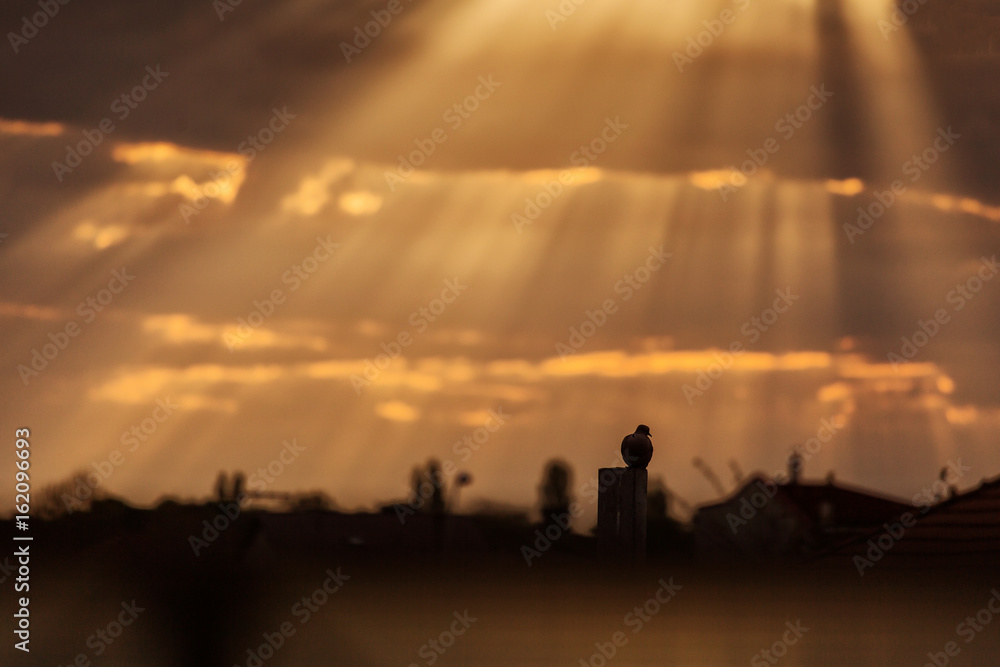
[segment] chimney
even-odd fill
[[[953,485],[948,484],[948,479],[949,468],[946,466],[941,469],[939,473],[939,479],[942,483],[942,486],[947,490],[947,494],[939,492],[935,494],[937,502],[944,502],[957,494],[957,487]]]

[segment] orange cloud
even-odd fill
[[[55,122],[36,122],[20,120],[11,120],[0,118],[0,134],[16,135],[23,136],[59,136],[66,130],[63,124]]]

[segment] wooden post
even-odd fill
[[[647,469],[627,468],[600,468],[599,472],[598,525],[599,552],[603,558],[639,563],[644,563],[646,552],[647,486],[648,478]]]

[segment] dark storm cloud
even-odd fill
[[[370,20],[369,11],[383,5],[374,1],[273,3],[244,2],[221,14],[210,0],[184,0],[178,3],[86,2],[74,0],[58,7],[58,13],[15,53],[7,36],[0,51],[0,88],[17,93],[0,98],[0,116],[36,120],[57,120],[87,129],[108,115],[114,101],[140,83],[146,66],[159,66],[170,75],[168,81],[121,128],[118,139],[165,141],[226,150],[259,124],[259,116],[275,105],[294,104],[310,97],[321,83],[325,92],[349,70],[352,95],[362,88],[370,67],[391,54],[406,53],[408,33],[399,29],[393,40],[380,41],[349,66],[337,44],[353,38],[354,27]],[[23,32],[22,18],[41,11],[37,2],[18,1],[0,8],[0,24],[5,34]]]

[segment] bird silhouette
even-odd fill
[[[653,448],[650,436],[650,431],[648,426],[640,424],[636,429],[634,433],[626,436],[622,441],[621,450],[622,457],[628,467],[631,468],[646,469],[652,457]]]

